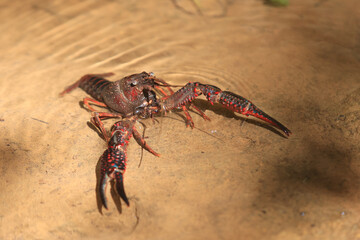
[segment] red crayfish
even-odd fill
[[[92,113],[91,121],[95,126],[99,128],[108,144],[108,148],[104,153],[101,161],[100,195],[103,206],[107,209],[107,203],[105,195],[105,188],[109,179],[115,179],[117,192],[127,205],[129,205],[123,186],[123,174],[125,170],[126,160],[126,147],[129,139],[133,136],[141,146],[156,156],[160,156],[149,147],[141,136],[133,126],[138,118],[148,118],[153,116],[158,113],[165,112],[175,109],[182,109],[185,113],[187,126],[195,127],[188,110],[190,106],[200,113],[204,119],[210,120],[202,111],[192,104],[192,100],[203,94],[211,104],[219,103],[229,110],[248,116],[253,116],[269,123],[280,130],[287,136],[291,134],[290,130],[261,110],[248,100],[234,93],[227,91],[223,91],[218,87],[197,82],[190,82],[175,92],[172,89],[173,86],[158,78],[152,73],[143,72],[131,75],[114,82],[104,79],[114,73],[94,74],[85,75],[78,81],[66,88],[60,95],[63,95],[78,87],[82,88],[86,92],[94,98],[84,98],[83,103]],[[113,125],[110,137],[108,135],[101,120],[110,117],[120,118],[124,119]],[[97,112],[90,104],[108,108],[112,112]],[[166,93],[165,88],[171,93]],[[159,98],[157,94],[162,95]]]

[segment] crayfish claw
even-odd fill
[[[219,96],[217,101],[221,104],[226,108],[232,111],[248,116],[250,115],[257,118],[269,123],[275,127],[283,132],[286,136],[290,136],[291,132],[291,131],[282,124],[273,118],[257,107],[250,101],[243,97],[231,92],[227,91],[220,91]]]
[[[99,193],[103,207],[104,206],[107,210],[108,208],[106,194],[106,190],[109,180],[109,178],[107,174],[105,174],[101,177],[99,189]]]
[[[125,203],[126,203],[128,207],[129,205],[129,201],[126,195],[124,188],[123,180],[123,176],[121,172],[117,172],[115,173],[116,183],[116,188],[117,192],[121,199],[123,199]]]
[[[201,83],[197,82],[190,82],[176,92],[169,96],[164,99],[164,110],[170,110],[176,108],[182,107],[186,116],[187,126],[193,127],[193,123],[189,114],[186,107],[187,104],[191,104],[192,100],[202,94],[205,96],[208,101],[212,104],[216,103],[220,103],[224,107],[232,111],[248,116],[250,115],[269,123],[283,132],[287,136],[291,135],[291,131],[279,122],[255,106],[252,102],[241,96],[231,92],[227,91],[223,91],[219,88],[215,86]],[[202,116],[206,120],[210,120],[201,110],[193,106]]]

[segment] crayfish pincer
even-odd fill
[[[125,203],[129,206],[129,201],[125,193],[124,186],[124,175],[126,168],[126,162],[127,160],[126,151],[128,143],[131,137],[134,136],[135,140],[144,148],[150,152],[154,155],[159,157],[160,155],[150,148],[135,128],[136,117],[131,117],[131,118],[116,122],[111,129],[111,135],[108,142],[108,147],[103,154],[101,158],[99,193],[101,200],[103,206],[108,210],[107,199],[105,194],[107,185],[110,180],[115,180],[116,192]],[[92,118],[91,120],[94,125],[98,127],[99,122],[97,118]]]

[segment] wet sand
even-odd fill
[[[0,95],[0,239],[255,239],[360,239],[360,84],[360,5],[358,0],[291,1],[288,7],[276,8],[265,5],[259,0],[235,1],[201,0],[197,6],[190,1],[91,1],[30,1],[1,1],[0,22]],[[245,97],[292,130],[293,134],[288,140],[282,134],[260,121],[235,114],[200,99],[196,103],[211,119],[210,123],[192,111],[195,129],[186,128],[182,114],[170,113],[154,122],[145,119],[147,143],[162,155],[158,158],[144,151],[140,168],[141,148],[134,140],[130,140],[125,186],[131,207],[113,200],[108,190],[109,210],[99,211],[95,189],[97,182],[96,167],[107,144],[89,124],[90,114],[79,104],[86,95],[80,88],[61,98],[57,94],[87,73],[115,72],[114,80],[143,71],[150,71],[174,85],[185,85],[189,80],[212,84]],[[108,120],[105,125],[109,128],[115,120]]]

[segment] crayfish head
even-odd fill
[[[129,101],[136,104],[138,102],[143,100],[144,96],[143,91],[146,90],[144,89],[149,90],[153,89],[154,85],[154,80],[149,73],[144,72],[136,74],[130,75],[124,78],[120,81],[120,88],[122,92]]]
[[[153,87],[154,85],[155,75],[152,73],[143,72],[141,73],[135,74],[125,77],[125,80],[127,87],[132,88],[137,88],[140,90],[144,89],[142,88],[147,88],[148,86]]]
[[[132,101],[136,101],[143,96],[143,91],[146,90],[151,90],[154,88],[155,82],[155,78],[153,73],[142,72],[142,73],[135,74],[125,77],[122,81],[122,87],[123,91],[127,98],[131,100]]]

